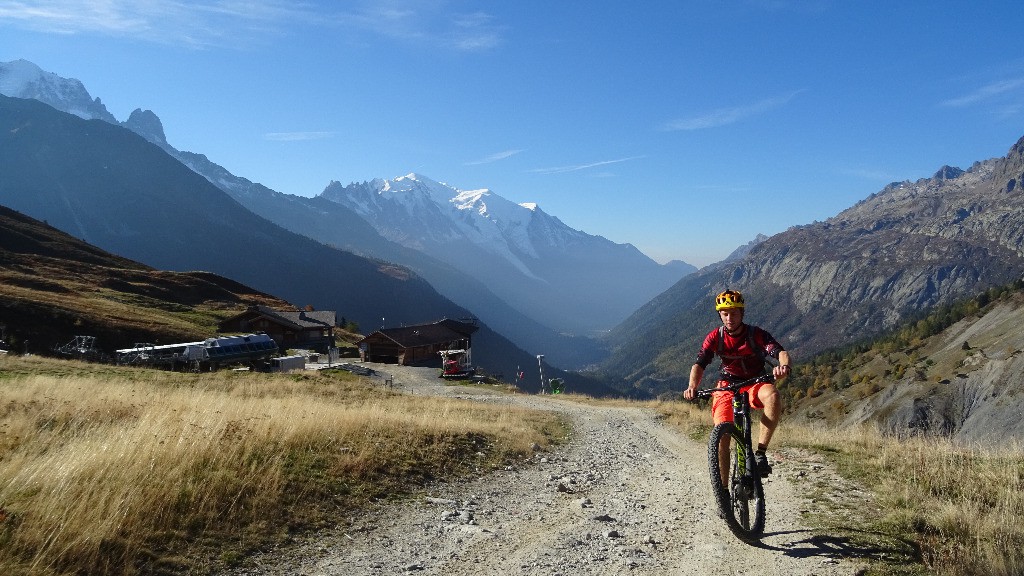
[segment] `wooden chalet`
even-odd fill
[[[277,310],[264,306],[250,306],[246,311],[220,322],[218,330],[226,333],[261,332],[270,336],[282,351],[289,349],[309,349],[324,353],[334,346],[334,330],[337,321],[335,311],[287,311]]]
[[[441,359],[440,352],[444,350],[463,349],[467,351],[471,350],[471,335],[479,329],[475,321],[459,321],[447,319],[435,323],[383,329],[370,333],[358,343],[361,360],[365,361],[406,365],[440,365]]]

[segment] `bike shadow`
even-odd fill
[[[911,541],[884,533],[845,528],[833,529],[826,534],[812,530],[800,530],[765,533],[759,541],[747,541],[749,545],[764,549],[777,551],[794,558],[810,558],[817,557],[839,559],[857,559],[875,562],[897,563],[901,564],[921,562],[920,548]],[[782,540],[775,545],[765,541]],[[799,538],[802,534],[808,537]]]

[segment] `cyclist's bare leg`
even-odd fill
[[[770,384],[765,384],[760,387],[758,391],[758,399],[764,407],[761,417],[761,426],[759,436],[759,445],[766,447],[769,445],[775,430],[779,422],[782,410],[782,402],[775,386]]]
[[[727,487],[729,486],[729,472],[731,460],[730,443],[730,435],[723,435],[719,442],[718,450],[720,475],[722,482],[722,486]]]

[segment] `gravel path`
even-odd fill
[[[330,533],[321,534],[289,549],[263,555],[234,573],[238,576],[419,574],[426,575],[604,575],[633,574],[668,575],[743,574],[801,576],[856,575],[866,566],[854,552],[828,546],[829,539],[802,526],[798,514],[809,507],[794,484],[808,476],[796,461],[781,460],[767,483],[768,521],[761,547],[739,542],[716,515],[707,477],[706,447],[662,425],[650,411],[636,408],[594,407],[547,396],[505,395],[478,388],[444,386],[436,377],[436,370],[373,365],[376,370],[392,374],[396,388],[415,394],[433,394],[512,404],[566,413],[574,424],[574,440],[550,453],[536,453],[533,465],[499,471],[473,481],[436,485],[422,498],[363,511]]]

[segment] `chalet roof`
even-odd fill
[[[332,328],[336,326],[336,312],[324,310],[318,311],[287,311],[275,310],[266,306],[259,305],[251,307],[246,311],[226,321],[228,322],[242,316],[251,315],[255,317],[261,316],[282,325],[298,330],[312,328]]]
[[[471,319],[470,321],[461,321],[450,319],[444,319],[434,324],[442,325],[454,331],[467,336],[471,335],[479,329],[475,319]]]
[[[375,332],[384,336],[402,347],[407,348],[445,343],[466,338],[479,329],[477,326],[464,322],[446,319],[432,324],[417,325],[395,328],[382,329]]]

